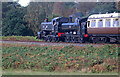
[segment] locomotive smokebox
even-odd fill
[[[69,17],[69,22],[72,23],[72,17]]]

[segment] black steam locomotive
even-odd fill
[[[108,14],[98,14],[92,15],[88,17],[80,18],[76,18],[74,23],[73,21],[72,23],[72,17],[59,17],[52,19],[51,23],[50,21],[49,23],[47,18],[46,21],[46,22],[41,23],[41,30],[42,31],[38,32],[38,38],[43,40],[45,41],[49,41],[49,42],[53,41],[57,42],[61,41],[66,42],[81,42],[79,43],[87,42],[91,42],[95,43],[100,42],[104,43],[109,42],[114,42],[119,43],[120,41],[120,20],[119,13],[112,13]]]
[[[52,41],[57,42],[61,41],[66,42],[78,42],[82,43],[88,41],[92,42],[92,40],[90,38],[91,34],[90,36],[87,32],[87,18],[78,18],[74,21],[76,22],[72,22],[72,17],[67,17],[69,18],[65,17],[59,17],[52,19],[51,23],[50,21],[49,23],[47,18],[46,21],[41,23],[41,30],[42,31],[38,32],[38,38],[44,40],[44,41],[48,41],[50,42]]]

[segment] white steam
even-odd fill
[[[32,0],[12,0],[18,3],[22,6],[24,7],[28,6],[31,1]]]
[[[19,0],[13,0],[15,2]]]
[[[25,7],[28,6],[31,1],[32,0],[19,0],[18,2],[21,6]]]

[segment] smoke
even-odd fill
[[[75,0],[74,3],[79,3],[79,2]]]
[[[31,1],[32,0],[12,0],[18,3],[19,4],[24,7],[28,6]]]
[[[19,0],[14,0],[12,1],[17,2]]]

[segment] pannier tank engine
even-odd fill
[[[75,22],[72,22],[72,17],[67,17],[69,18],[65,17],[58,17],[53,19],[52,19],[51,23],[50,21],[49,23],[47,18],[46,21],[41,23],[41,30],[42,31],[38,32],[38,38],[43,40],[45,41],[49,41],[49,42],[53,41],[57,42],[61,41],[68,42],[83,42],[91,40],[89,38],[90,35],[87,34],[87,18],[76,18]]]

